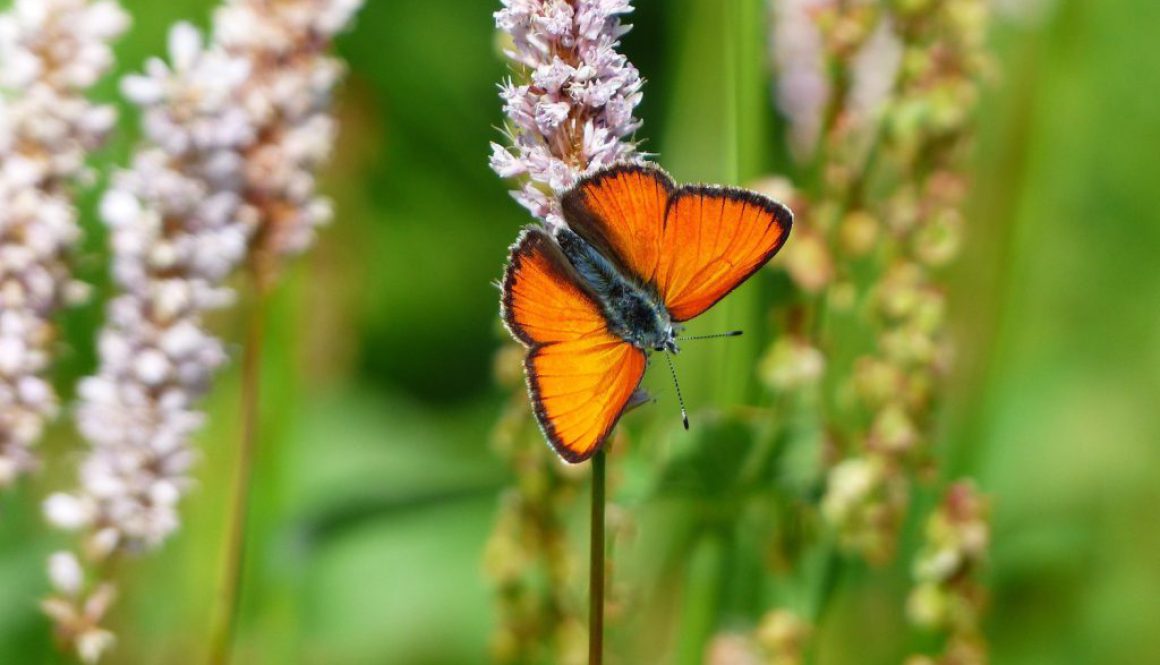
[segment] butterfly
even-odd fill
[[[638,390],[650,352],[677,353],[681,324],[700,315],[751,276],[779,251],[791,230],[793,215],[786,206],[751,191],[726,187],[698,185],[679,186],[658,166],[620,163],[586,176],[559,198],[566,226],[524,228],[511,248],[502,282],[501,316],[510,334],[527,348],[524,367],[533,410],[543,434],[560,458],[575,464],[590,458],[600,447],[627,408],[642,400]]]

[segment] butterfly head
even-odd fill
[[[654,350],[658,352],[668,352],[674,354],[679,353],[680,349],[676,340],[676,333],[671,324],[665,327],[665,337],[661,340],[659,344],[654,347]]]

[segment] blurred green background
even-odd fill
[[[495,386],[491,366],[501,342],[495,286],[509,244],[528,219],[487,165],[488,146],[502,121],[495,85],[506,73],[494,47],[493,3],[479,0],[369,0],[353,30],[338,45],[351,70],[339,102],[342,136],[323,186],[336,200],[337,218],[312,252],[293,266],[271,303],[264,368],[262,430],[236,663],[485,663],[496,614],[480,560],[502,489],[513,479],[487,443],[506,394]],[[993,498],[994,540],[987,576],[993,599],[987,622],[995,663],[1142,663],[1160,660],[1160,408],[1160,207],[1156,201],[1160,123],[1160,2],[1060,0],[1036,23],[996,21],[992,41],[1001,74],[985,90],[966,250],[953,273],[950,305],[959,354],[939,428],[944,476],[972,475]],[[746,180],[779,170],[787,157],[770,95],[761,24],[722,21],[717,0],[639,0],[623,49],[647,79],[641,136],[678,179]],[[126,566],[114,623],[120,641],[109,663],[202,662],[221,562],[230,474],[240,433],[237,362],[223,373],[207,405],[212,420],[198,440],[203,457],[181,531],[161,552]],[[81,448],[66,418],[43,446],[51,468],[0,499],[0,663],[62,663],[36,602],[47,592],[43,559],[66,539],[42,526],[37,505],[47,491],[68,485]],[[882,629],[901,626],[908,563],[843,576],[817,658],[824,663],[899,662],[907,652],[907,638]],[[183,18],[205,26],[212,3],[202,0],[126,1],[135,25],[118,46],[118,74],[139,69],[146,57],[162,53],[168,25]],[[702,390],[696,377],[713,363],[745,385],[754,348],[725,344],[684,354],[693,413],[751,398]],[[101,318],[100,299],[68,315],[59,383],[63,392],[94,365],[93,333]],[[106,253],[91,193],[83,199],[86,250],[79,270],[107,295]],[[680,428],[670,396],[626,419],[627,428]],[[124,162],[136,135],[133,115],[125,108],[119,136],[98,159],[99,168]],[[238,357],[244,317],[229,314],[216,323]],[[715,322],[755,305],[766,284],[741,291]],[[737,84],[730,105],[717,92],[728,79]],[[98,91],[105,100],[118,99],[112,79]]]

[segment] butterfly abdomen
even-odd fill
[[[612,262],[571,230],[561,229],[556,231],[556,239],[567,258],[601,303],[610,331],[633,345],[646,350],[664,348],[671,343],[673,335],[669,313],[651,288],[623,275]]]

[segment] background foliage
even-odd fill
[[[263,429],[237,663],[482,663],[495,625],[493,601],[480,561],[501,491],[512,479],[487,442],[505,396],[492,377],[493,355],[502,342],[495,287],[507,246],[528,219],[487,166],[487,147],[502,119],[494,87],[505,71],[494,49],[490,3],[473,0],[372,0],[339,48],[351,67],[340,110],[342,138],[325,186],[336,198],[337,221],[293,271],[272,304],[264,371]],[[987,577],[993,598],[987,624],[995,663],[1139,663],[1160,652],[1160,573],[1155,508],[1160,498],[1160,272],[1160,209],[1152,201],[1158,169],[1152,137],[1160,136],[1160,52],[1153,39],[1160,6],[1148,0],[1101,3],[1061,0],[1037,26],[998,22],[992,40],[1002,74],[985,92],[966,251],[952,273],[950,306],[960,356],[938,428],[945,476],[972,475],[993,498],[994,540]],[[624,49],[646,78],[643,138],[679,180],[744,180],[777,171],[787,157],[770,98],[759,24],[714,21],[713,2],[640,0]],[[222,554],[224,513],[239,424],[236,362],[223,376],[210,402],[211,424],[200,438],[204,455],[182,532],[164,551],[125,570],[113,663],[180,663],[201,661]],[[38,499],[72,476],[59,464],[0,500],[0,663],[57,662],[46,622],[34,608],[47,589],[41,563],[58,539],[38,519]],[[908,556],[882,571],[847,561],[818,637],[817,663],[897,662],[915,646],[903,620]],[[695,483],[671,470],[680,500],[641,518],[670,540],[695,529],[731,473],[728,431],[683,440],[671,394],[626,419],[628,431],[696,454]],[[687,350],[680,362],[694,416],[709,422],[720,407],[762,400],[752,379],[755,348],[726,342]],[[136,22],[118,48],[119,72],[138,70],[145,57],[162,52],[167,25],[185,17],[205,25],[211,2],[125,2]],[[101,317],[99,298],[68,317],[59,374],[62,391],[93,366],[93,332]],[[714,550],[692,547],[688,562],[664,566],[642,553],[622,574],[687,590],[695,587]],[[778,279],[769,272],[701,327],[757,326]],[[103,239],[91,195],[83,201],[87,241],[81,269],[88,281],[106,284]],[[722,109],[721,71],[741,53],[754,67],[736,83],[739,114]],[[693,626],[724,627],[746,615],[730,592]],[[54,460],[75,461],[78,443],[66,419],[44,445]],[[119,136],[99,163],[123,163],[135,133],[127,107]],[[629,495],[658,472],[626,465],[620,483]],[[230,339],[241,340],[241,318],[219,321]],[[650,530],[637,539],[640,553],[661,549]],[[115,84],[107,82],[100,96],[115,100]]]

